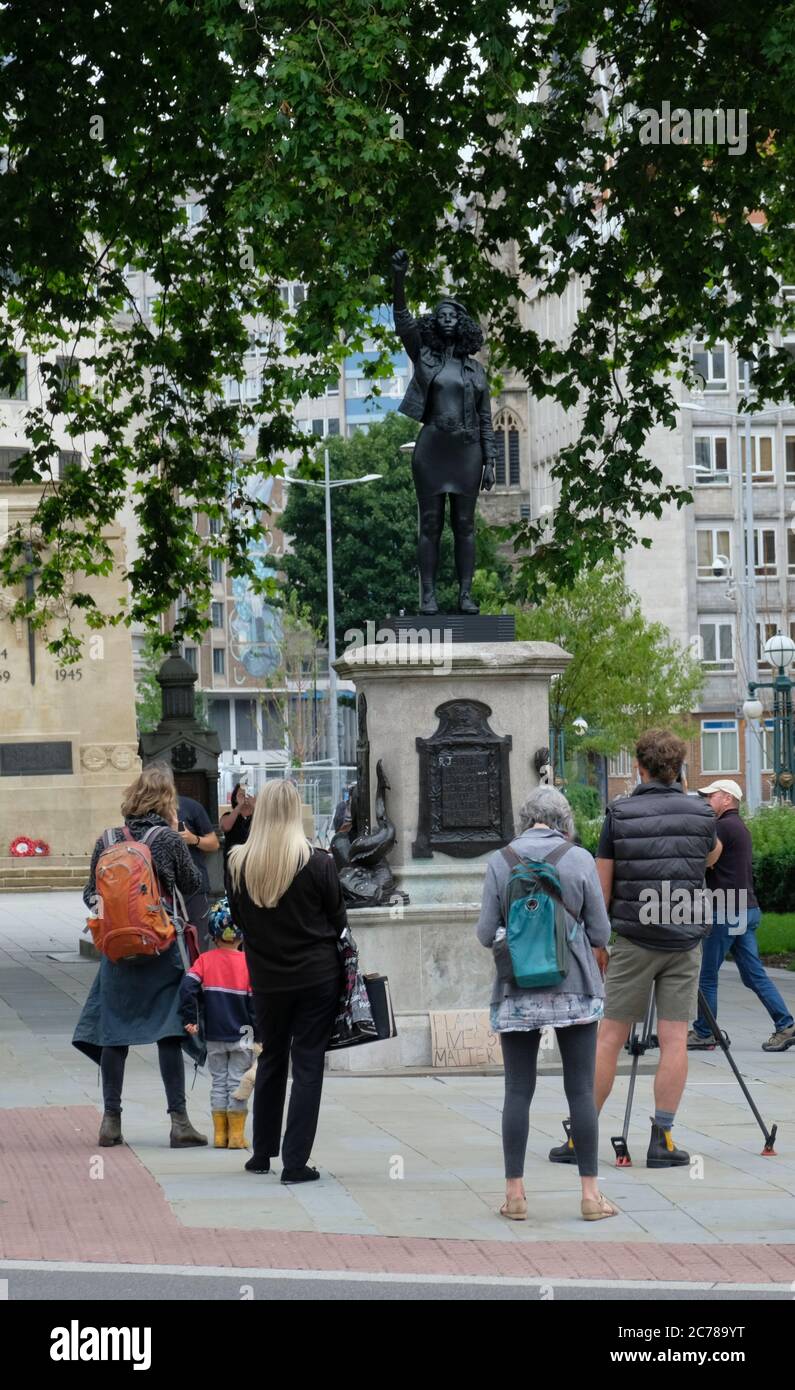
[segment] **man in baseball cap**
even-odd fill
[[[706,873],[706,886],[714,895],[712,932],[704,941],[699,987],[713,1013],[717,1015],[718,973],[730,947],[744,985],[754,992],[773,1019],[775,1031],[761,1047],[768,1052],[784,1051],[795,1044],[795,1021],[780,993],[765,971],[759,956],[756,933],[761,917],[753,886],[751,834],[738,813],[743,791],[737,782],[729,779],[718,779],[698,791],[708,802],[717,818],[718,856]],[[688,1035],[688,1049],[714,1048],[715,1041],[705,1018],[699,1015]]]

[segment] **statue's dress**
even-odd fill
[[[449,355],[431,381],[423,416],[423,424],[413,455],[413,480],[419,498],[447,493],[477,497],[482,476],[483,454],[479,437],[465,427],[465,397],[464,364],[459,357]]]

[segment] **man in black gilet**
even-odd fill
[[[717,858],[715,816],[701,798],[685,794],[680,779],[686,748],[682,740],[667,730],[651,730],[640,737],[635,751],[640,782],[631,795],[614,799],[607,811],[596,856],[597,869],[616,940],[607,970],[604,1016],[598,1035],[595,1088],[596,1105],[600,1111],[613,1086],[618,1058],[634,1022],[645,1018],[652,989],[655,995],[660,1056],[654,1084],[655,1111],[646,1163],[650,1169],[689,1164],[689,1155],[674,1144],[670,1133],[687,1078],[687,1033],[696,1005],[702,952],[701,944],[711,925],[711,914],[706,914],[703,893],[706,868]],[[570,1161],[571,1145],[565,1145],[549,1154],[552,1161]]]

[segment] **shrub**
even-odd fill
[[[575,813],[575,829],[580,842],[591,854],[595,856],[603,822],[602,814],[595,818],[581,815]]]
[[[746,821],[752,836],[754,880],[756,892],[762,912],[779,913],[795,912],[795,807],[763,808]],[[582,845],[595,855],[603,820],[601,815],[594,815],[583,806],[574,803],[577,799],[570,788],[569,798],[573,805],[577,835]]]
[[[599,793],[595,787],[579,783],[568,783],[565,793],[576,818],[581,817],[589,820],[598,818],[602,811],[602,803]]]
[[[795,808],[778,807],[761,810],[747,820],[753,843],[754,879],[757,895],[762,911],[784,913],[795,909]]]

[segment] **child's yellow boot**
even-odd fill
[[[228,1147],[228,1135],[227,1112],[217,1112],[213,1111],[212,1115],[214,1127],[214,1148],[223,1148]]]
[[[236,1110],[227,1112],[226,1118],[228,1122],[228,1149],[248,1149],[244,1134],[247,1110]]]

